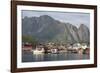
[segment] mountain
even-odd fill
[[[43,15],[39,17],[24,17],[22,20],[22,35],[25,36],[32,36],[36,38],[39,42],[56,42],[65,43],[70,42],[68,43],[83,42],[89,42],[89,38],[90,34],[89,36],[89,31],[88,27],[83,24],[82,23],[78,29],[76,26],[75,26],[69,23],[59,22],[61,21],[56,20],[53,18],[47,15]]]
[[[83,24],[81,24],[78,30],[78,33],[80,41],[89,42],[90,40],[90,36],[89,38],[90,34],[88,27],[87,27]]]

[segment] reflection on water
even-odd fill
[[[34,60],[37,61],[43,61],[44,59],[44,54],[39,54],[37,55],[33,55]]]
[[[69,53],[65,53],[53,54],[33,54],[29,52],[27,53],[23,53],[22,56],[22,62],[34,62],[47,61],[54,61],[67,60],[80,60],[89,59],[89,55],[85,54]]]

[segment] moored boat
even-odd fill
[[[56,49],[51,49],[51,53],[58,53],[58,50]]]
[[[37,47],[35,48],[37,49],[33,50],[33,54],[43,54],[45,51],[43,47]]]

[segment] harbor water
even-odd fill
[[[90,58],[88,54],[84,54],[72,53],[62,53],[52,54],[54,53],[46,54],[34,54],[31,52],[26,52],[22,53],[22,62],[37,62],[50,61],[62,61],[67,60],[65,61],[70,60],[86,60]]]

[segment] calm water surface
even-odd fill
[[[65,53],[53,54],[37,54],[37,55],[30,53],[32,52],[26,52],[28,53],[23,53],[22,56],[22,62],[34,62],[47,61],[55,61],[68,60],[82,60],[89,59],[89,55],[85,54],[69,53]]]

